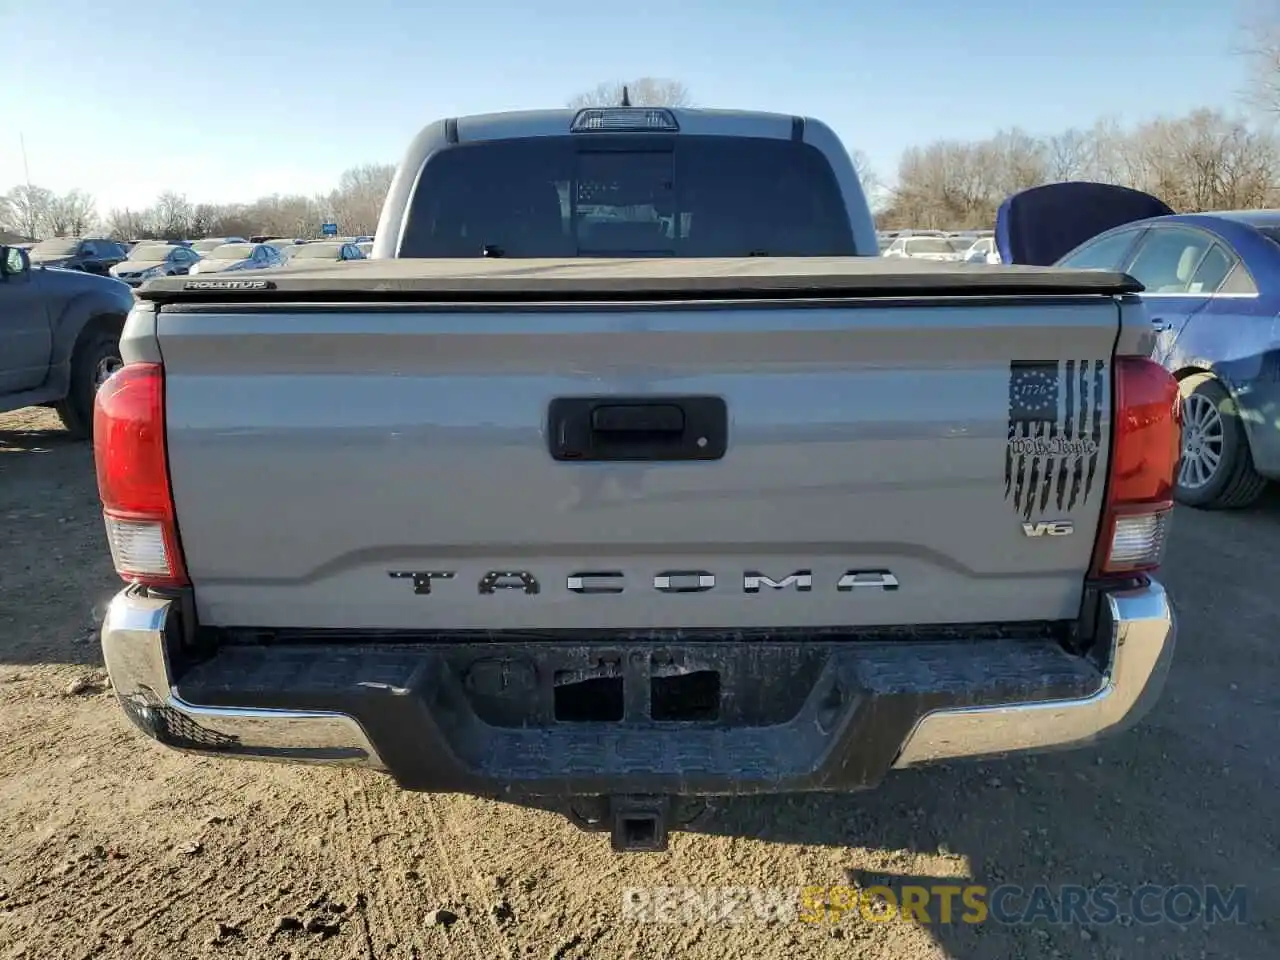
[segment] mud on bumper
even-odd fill
[[[130,588],[113,599],[102,631],[103,650],[113,686],[129,718],[149,736],[175,749],[237,757],[357,765],[388,771],[404,788],[489,795],[703,795],[859,789],[875,785],[888,770],[953,758],[993,756],[1083,746],[1140,720],[1162,688],[1175,640],[1174,617],[1162,586],[1154,583],[1101,595],[1090,654],[1073,656],[1053,637],[998,636],[933,640],[855,640],[830,632],[804,638],[742,640],[461,641],[444,637],[396,643],[312,635],[272,641],[224,643],[204,657],[192,657],[181,640],[181,604]]]

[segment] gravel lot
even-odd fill
[[[101,531],[89,447],[67,441],[50,410],[0,414],[0,958],[118,957],[123,958],[616,958],[638,956],[793,958],[1262,958],[1280,957],[1280,698],[1279,693],[1280,495],[1243,514],[1179,513],[1165,579],[1182,617],[1178,653],[1165,697],[1142,727],[1091,752],[897,774],[875,793],[841,798],[734,802],[693,833],[678,834],[667,854],[614,857],[604,836],[582,834],[555,815],[460,797],[401,794],[375,775],[254,763],[194,759],[165,751],[131,730],[106,689],[96,631],[105,603],[117,587]],[[1245,923],[1018,926],[873,922],[852,915],[837,923],[772,922],[652,924],[622,916],[621,893],[628,887],[846,885],[888,877],[894,884],[965,878],[984,884],[1244,885],[1249,890]]]

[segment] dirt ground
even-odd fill
[[[500,958],[734,957],[785,960],[801,957],[906,958],[1227,958],[1249,960],[1280,957],[1280,693],[1280,548],[1280,494],[1244,514],[1179,513],[1164,579],[1182,616],[1178,654],[1164,698],[1144,725],[1095,751],[984,765],[962,764],[894,775],[877,792],[847,797],[729,803],[694,832],[676,835],[668,853],[616,857],[602,835],[584,834],[553,814],[457,796],[401,794],[378,775],[247,762],[195,759],[163,750],[130,728],[106,687],[96,632],[105,603],[118,587],[104,546],[89,447],[67,441],[50,410],[0,414],[0,959],[17,958]],[[845,887],[888,879],[889,883],[1075,884],[1247,887],[1245,922],[1010,925],[868,920],[855,913],[836,923],[738,913],[739,924],[675,914],[678,924],[643,922],[623,914],[623,891],[635,887]]]

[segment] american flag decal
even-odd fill
[[[1097,478],[1106,385],[1106,362],[1101,360],[1070,360],[1054,362],[1013,362],[1010,366],[1008,405],[1008,439],[1005,456],[1005,496],[1026,521],[1052,504],[1059,510],[1069,510],[1088,501]]]

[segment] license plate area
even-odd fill
[[[610,645],[514,650],[477,658],[445,657],[472,710],[485,722],[498,727],[524,727],[582,723],[635,724],[667,723],[736,726],[767,726],[787,722],[799,712],[817,680],[830,652],[791,646],[764,646],[743,651],[714,644],[679,646],[652,644],[637,646]]]

